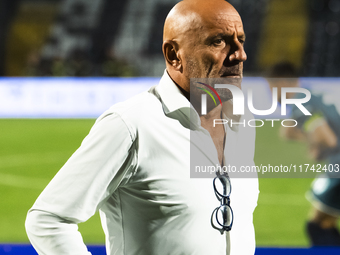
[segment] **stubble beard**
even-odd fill
[[[205,86],[197,82],[193,82],[191,79],[199,78],[204,83],[209,85],[213,87],[217,84],[232,84],[227,82],[229,78],[221,78],[220,73],[219,75],[219,70],[209,70],[209,67],[202,67],[192,58],[187,58],[186,68],[185,70],[187,75],[186,76],[190,83],[190,102],[198,112],[200,112],[201,102],[201,96],[204,92],[200,89],[207,89]],[[219,89],[215,89],[220,97],[222,102],[226,102],[233,98],[231,91],[228,89]],[[209,112],[216,107],[212,100],[207,100],[207,111]],[[220,101],[215,96],[216,102]],[[214,93],[211,91],[213,95]]]
[[[205,79],[207,84],[213,87],[216,84],[232,84],[239,87],[240,79],[232,78],[225,78],[221,77],[219,70],[213,70],[209,72],[209,68],[201,68],[193,58],[188,58],[186,71],[189,82],[191,78],[198,78]],[[206,88],[203,86],[205,85],[195,84],[195,86],[190,85],[190,95],[196,99],[196,100],[201,97],[202,91],[196,87],[202,88]],[[227,101],[233,98],[232,94],[229,89],[216,89],[216,90],[220,97],[223,102]]]

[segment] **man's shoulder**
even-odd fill
[[[160,104],[159,100],[151,93],[149,91],[145,91],[126,100],[127,101],[120,102],[111,106],[108,110],[108,111],[112,111],[123,115],[128,114],[133,114],[138,112],[140,115],[146,109],[154,107]]]
[[[141,93],[135,96],[134,96],[127,100],[113,105],[100,116],[97,121],[102,119],[109,115],[118,115],[125,122],[129,123],[133,125],[141,121],[145,120],[149,118],[153,118],[158,115],[163,114],[162,105],[158,98],[149,90]]]

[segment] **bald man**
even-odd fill
[[[190,78],[228,78],[236,80],[235,85],[240,86],[239,81],[242,77],[243,63],[247,58],[243,48],[245,37],[240,16],[230,4],[222,0],[199,1],[187,0],[179,3],[172,9],[165,21],[163,51],[166,63],[166,70],[158,85],[128,101],[113,106],[99,117],[80,147],[70,158],[41,194],[29,212],[26,221],[26,228],[29,239],[39,254],[59,255],[89,254],[80,234],[77,230],[77,224],[87,220],[99,209],[106,240],[107,254],[172,255],[191,255],[254,254],[255,242],[252,215],[257,202],[258,190],[257,179],[231,179],[232,191],[228,199],[222,198],[215,192],[212,178],[190,178],[190,134],[198,135],[202,142],[200,158],[221,166],[238,158],[242,158],[242,162],[253,162],[254,132],[246,133],[242,128],[233,130],[228,126],[220,126],[213,129],[211,124],[213,119],[228,114],[228,104],[208,107],[208,114],[199,116],[197,105],[190,105]],[[233,220],[219,226],[213,225],[214,213],[221,203],[233,209]],[[228,183],[224,183],[224,188],[230,190]],[[194,98],[197,94],[191,93]]]

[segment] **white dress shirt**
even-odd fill
[[[190,121],[199,125],[199,118],[188,101],[165,72],[159,84],[147,91],[122,103],[116,104],[99,117],[80,147],[70,158],[44,190],[28,213],[26,221],[26,228],[29,239],[39,254],[54,255],[81,255],[89,254],[76,225],[87,220],[99,209],[106,240],[106,249],[108,255],[221,255],[226,253],[226,240],[224,235],[212,228],[210,221],[212,212],[220,203],[215,196],[211,178],[190,178]],[[231,232],[231,255],[254,254],[255,248],[254,228],[252,221],[252,215],[257,203],[258,191],[258,178],[232,178],[231,206],[234,212],[234,224]],[[242,153],[242,159],[253,162],[254,132],[242,142],[240,132],[229,129],[227,135],[225,157],[228,163],[228,154]],[[212,143],[209,133],[202,128],[195,131]],[[235,149],[238,143],[249,146],[249,151],[243,148]]]

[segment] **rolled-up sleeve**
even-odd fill
[[[78,254],[90,254],[87,249],[78,230],[77,224],[88,220],[101,206],[116,189],[123,182],[127,181],[129,177],[133,172],[135,168],[137,159],[136,149],[134,145],[135,138],[131,131],[121,117],[117,114],[111,113],[99,119],[95,124],[86,138],[85,138],[80,147],[70,158],[48,185],[38,198],[34,205],[29,211],[25,223],[28,236],[32,244],[39,254],[57,255]]]

